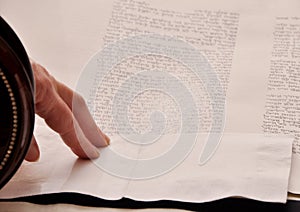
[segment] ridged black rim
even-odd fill
[[[0,189],[10,180],[21,164],[24,159],[30,144],[34,125],[34,84],[32,72],[29,60],[23,46],[16,35],[4,20],[0,16],[0,99],[1,103],[0,110]]]

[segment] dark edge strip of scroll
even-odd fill
[[[185,210],[196,211],[204,211],[202,212],[211,211],[257,211],[279,211],[300,212],[300,201],[296,201],[288,200],[286,204],[280,203],[270,203],[257,201],[248,199],[234,198],[228,198],[210,202],[204,203],[194,203],[175,201],[164,200],[156,201],[145,202],[141,201],[136,201],[131,199],[125,198],[118,200],[106,200],[96,197],[88,195],[76,193],[55,193],[22,197],[15,198],[9,199],[0,199],[0,202],[26,202],[30,203],[43,205],[56,204],[70,204],[82,206],[97,207],[119,208],[132,209],[161,208],[181,209]]]

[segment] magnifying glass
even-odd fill
[[[12,29],[4,20],[0,15],[0,189],[11,179],[21,164],[25,157],[30,144],[33,132],[35,115],[34,108],[34,82],[30,62],[25,50],[22,44]]]

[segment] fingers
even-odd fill
[[[32,137],[34,138],[32,138],[30,146],[26,155],[25,160],[30,161],[28,162],[33,162],[38,160],[40,156],[40,153],[38,145],[34,136]]]
[[[46,92],[46,98],[42,101],[36,104],[36,113],[42,117],[50,128],[59,133],[66,145],[70,147],[75,154],[82,158],[97,158],[99,155],[95,146],[92,145],[86,137],[85,137],[73,116],[73,115],[70,109],[67,105],[54,90],[50,88],[48,92]]]
[[[44,119],[50,128],[59,133],[66,145],[70,147],[73,152],[81,158],[88,158],[93,159],[98,157],[99,153],[96,147],[101,146],[106,146],[108,137],[101,132],[98,128],[89,112],[84,100],[77,94],[67,87],[57,81],[41,66],[33,62],[32,65],[34,72],[36,84],[36,97],[35,101],[36,105],[36,113]],[[76,98],[79,106],[75,111],[72,111],[72,102],[74,98]]]
[[[78,94],[63,84],[55,80],[56,87],[57,91],[60,96],[65,102],[71,110],[73,113],[79,125],[87,139],[91,141],[94,145],[98,147],[107,146],[109,143],[110,139],[98,128],[91,115],[86,104],[85,100]]]

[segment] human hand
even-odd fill
[[[31,64],[34,76],[36,89],[35,98],[35,109],[37,114],[42,117],[50,128],[59,133],[66,145],[70,147],[73,152],[80,158],[88,159],[87,158],[93,159],[99,157],[99,153],[96,147],[103,147],[108,145],[110,140],[97,126],[88,110],[87,106],[83,98],[78,94],[63,84],[57,81],[54,77],[50,75],[44,67],[31,60]],[[39,159],[40,151],[35,138],[33,136],[29,149],[25,158],[28,161],[35,161]],[[76,101],[76,110],[72,109],[73,100]]]

